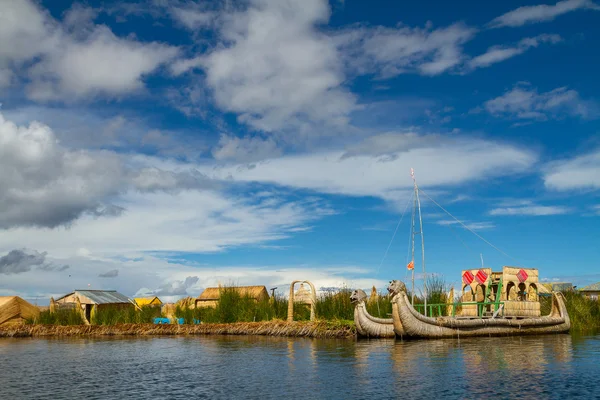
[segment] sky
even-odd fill
[[[115,289],[129,296],[157,295],[171,301],[219,284],[264,285],[285,294],[292,280],[310,280],[319,288],[384,288],[390,279],[408,279],[413,185],[409,170],[413,167],[421,195],[426,273],[441,276],[449,285],[459,285],[461,269],[513,265],[539,269],[543,281],[569,281],[580,287],[600,280],[600,2],[589,0],[549,2],[508,1],[489,3],[466,1],[450,5],[443,1],[406,2],[343,0],[98,1],[74,2],[0,0],[0,295],[18,295],[41,304],[75,289]],[[417,235],[415,268],[418,284],[423,279],[420,239]]]

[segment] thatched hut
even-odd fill
[[[212,287],[210,288],[206,288],[202,293],[195,301],[195,307],[216,307],[217,304],[220,298],[221,292],[225,289],[222,287]],[[269,295],[265,286],[238,286],[236,287],[228,287],[227,290],[235,290],[242,296],[247,296],[258,302],[260,301],[269,299]]]
[[[583,294],[586,297],[593,300],[597,300],[600,299],[600,282],[594,284],[586,286],[586,287],[579,289],[579,292]]]
[[[36,319],[39,315],[39,308],[17,296],[4,296],[0,298],[0,326],[7,325],[20,324],[24,323],[27,319]]]
[[[546,283],[543,283],[542,286],[547,289],[550,292],[554,291],[559,292],[564,292],[573,291],[574,287],[572,283],[568,282],[550,282]]]
[[[115,290],[76,290],[53,301],[53,305],[60,308],[65,308],[80,307],[83,313],[83,317],[90,323],[92,314],[103,308],[135,308],[134,302],[127,297]]]

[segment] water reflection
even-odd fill
[[[479,338],[454,340],[416,341],[373,340],[321,340],[254,336],[69,339],[0,339],[0,398],[64,399],[68,398],[119,399],[127,396],[135,398],[279,398],[283,397],[316,398],[427,398],[431,397],[458,398],[572,397],[576,395],[594,397],[599,391],[595,384],[600,368],[597,361],[600,356],[600,337],[573,338],[567,334],[535,337]]]

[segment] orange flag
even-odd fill
[[[409,270],[413,270],[414,268],[414,261],[410,261],[407,266],[408,271]]]

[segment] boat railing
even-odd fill
[[[500,315],[503,315],[504,307],[503,308],[504,302],[500,301],[496,302],[476,302],[459,302],[449,303],[427,304],[427,316],[441,316],[450,314],[452,317],[456,316],[457,310],[459,307],[472,305],[476,305],[477,313],[477,317],[483,317],[486,311],[488,306],[492,306],[491,311],[495,313],[500,310]],[[413,304],[413,306],[417,312],[424,314],[425,306],[424,304]],[[447,311],[451,306],[451,312]]]

